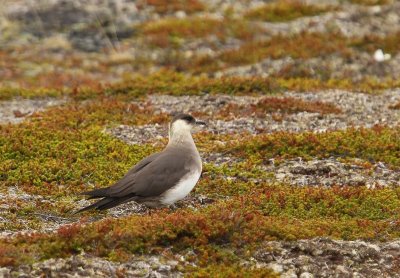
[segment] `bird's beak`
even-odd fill
[[[203,121],[196,121],[195,124],[199,126],[199,125],[202,126],[206,126],[207,124]]]

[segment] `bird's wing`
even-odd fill
[[[162,152],[156,153],[145,158],[138,162],[135,166],[131,168],[123,178],[113,185],[109,187],[96,189],[94,190],[81,193],[82,195],[86,195],[90,196],[89,199],[107,197],[111,195],[109,194],[116,195],[119,191],[124,190],[125,187],[129,187],[134,180],[134,176],[162,154]]]
[[[166,150],[139,171],[134,173],[131,175],[127,175],[110,188],[109,195],[111,197],[119,197],[119,198],[130,195],[145,197],[158,196],[178,183],[182,176],[188,173],[195,160],[183,151],[173,152]]]
[[[138,162],[135,166],[130,169],[126,175],[131,175],[140,171],[141,170],[150,163],[158,158],[162,153],[163,152],[158,152],[160,153],[155,153],[145,158]]]

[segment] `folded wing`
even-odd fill
[[[82,193],[89,196],[89,199],[100,198],[104,198],[95,203],[78,211],[80,212],[92,209],[102,210],[111,208],[130,200],[151,197],[157,197],[178,183],[182,176],[190,171],[190,167],[193,162],[190,156],[185,155],[181,152],[171,152],[165,149],[163,152],[154,154],[142,160],[136,165],[120,180],[112,186]]]

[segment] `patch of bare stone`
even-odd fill
[[[368,242],[360,240],[352,241],[335,240],[320,238],[315,239],[292,241],[279,241],[265,242],[264,247],[259,250],[254,256],[261,266],[270,268],[285,278],[299,277],[303,278],[320,277],[400,277],[400,240],[385,242]]]
[[[296,186],[323,186],[327,187],[334,186],[365,186],[371,189],[385,187],[400,186],[400,171],[397,169],[391,169],[382,162],[373,163],[370,167],[365,167],[366,161],[359,159],[355,159],[350,162],[343,162],[336,158],[331,157],[326,159],[314,159],[306,161],[301,158],[283,161],[283,163],[275,164],[272,159],[270,164],[264,167],[265,171],[270,172],[274,174],[274,179],[280,182]]]
[[[0,124],[4,123],[8,123],[15,124],[22,122],[25,118],[33,114],[34,112],[41,111],[49,107],[62,104],[66,100],[60,99],[44,98],[46,99],[16,99],[5,101],[0,101]]]
[[[0,204],[0,220],[5,224],[11,222],[13,226],[20,226],[18,230],[8,228],[6,225],[1,225],[0,238],[14,236],[17,234],[29,234],[35,232],[51,232],[56,230],[61,226],[75,221],[74,217],[68,218],[64,217],[47,212],[39,211],[23,214],[18,214],[21,208],[18,204],[20,204],[22,200],[24,207],[34,207],[39,203],[51,203],[55,201],[39,195],[32,195],[24,192],[16,187],[8,187],[0,193],[0,200],[4,200]],[[17,213],[18,217],[14,217]]]
[[[156,213],[158,209],[151,209],[141,204],[134,202],[129,202],[116,207],[112,208],[108,210],[107,215],[116,218],[127,216],[134,214],[138,214],[143,215],[147,214]],[[196,211],[199,207],[203,207],[213,203],[215,200],[206,196],[202,195],[195,194],[190,194],[189,196],[173,205],[167,208],[172,212],[173,211],[180,208],[190,208]]]
[[[177,269],[178,260],[165,258],[160,256],[136,256],[126,263],[120,263],[111,261],[101,258],[92,256],[85,254],[80,255],[75,255],[65,259],[59,258],[55,259],[51,259],[31,265],[23,265],[17,268],[0,268],[0,277],[155,277],[159,278],[168,277],[184,277]]]

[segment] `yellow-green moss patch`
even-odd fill
[[[250,39],[255,35],[254,31],[258,30],[257,26],[253,26],[250,22],[230,19],[223,20],[210,17],[192,17],[183,19],[173,18],[168,18],[161,20],[146,23],[140,26],[140,32],[152,46],[163,47],[178,46],[182,43],[182,39],[202,38],[213,35],[222,40],[228,37],[234,37],[242,39]]]
[[[278,158],[301,157],[305,158],[337,156],[338,157],[356,157],[371,161],[382,161],[396,167],[400,167],[400,158],[398,154],[400,151],[400,144],[399,140],[400,132],[398,128],[391,128],[377,126],[371,129],[363,128],[357,129],[351,128],[346,130],[318,133],[317,134],[309,132],[299,134],[284,132],[254,136],[239,140],[232,140],[220,150],[223,151],[228,151],[240,157],[248,157],[252,160],[257,161],[267,160],[270,158]]]
[[[267,97],[260,99],[257,103],[248,105],[229,104],[218,113],[218,114],[224,118],[229,117],[229,115],[242,116],[254,116],[254,115],[262,117],[269,113],[279,112],[282,113],[290,113],[307,112],[325,114],[338,114],[342,112],[338,107],[331,103],[327,103],[319,101],[307,101],[299,99],[287,97],[283,98],[271,97]]]
[[[173,13],[179,11],[183,11],[188,14],[192,14],[192,13],[204,11],[206,7],[201,1],[195,0],[146,0],[144,1],[140,1],[137,5],[139,9],[149,6],[153,7],[155,11],[159,14],[168,14]]]
[[[392,0],[348,0],[353,4],[366,5],[370,6],[371,5],[384,5],[392,3]]]
[[[378,49],[382,49],[385,53],[389,53],[393,55],[400,51],[400,32],[396,32],[398,33],[389,34],[385,36],[373,35],[365,36],[361,38],[355,39],[351,42],[350,41],[350,46],[366,51],[370,53],[374,53]]]
[[[278,1],[272,2],[251,10],[246,13],[245,17],[252,20],[260,20],[274,22],[278,22],[289,21],[300,17],[309,16],[314,16],[334,9],[333,7],[329,6],[314,5],[306,3],[305,1],[295,0],[284,0],[282,1]]]

